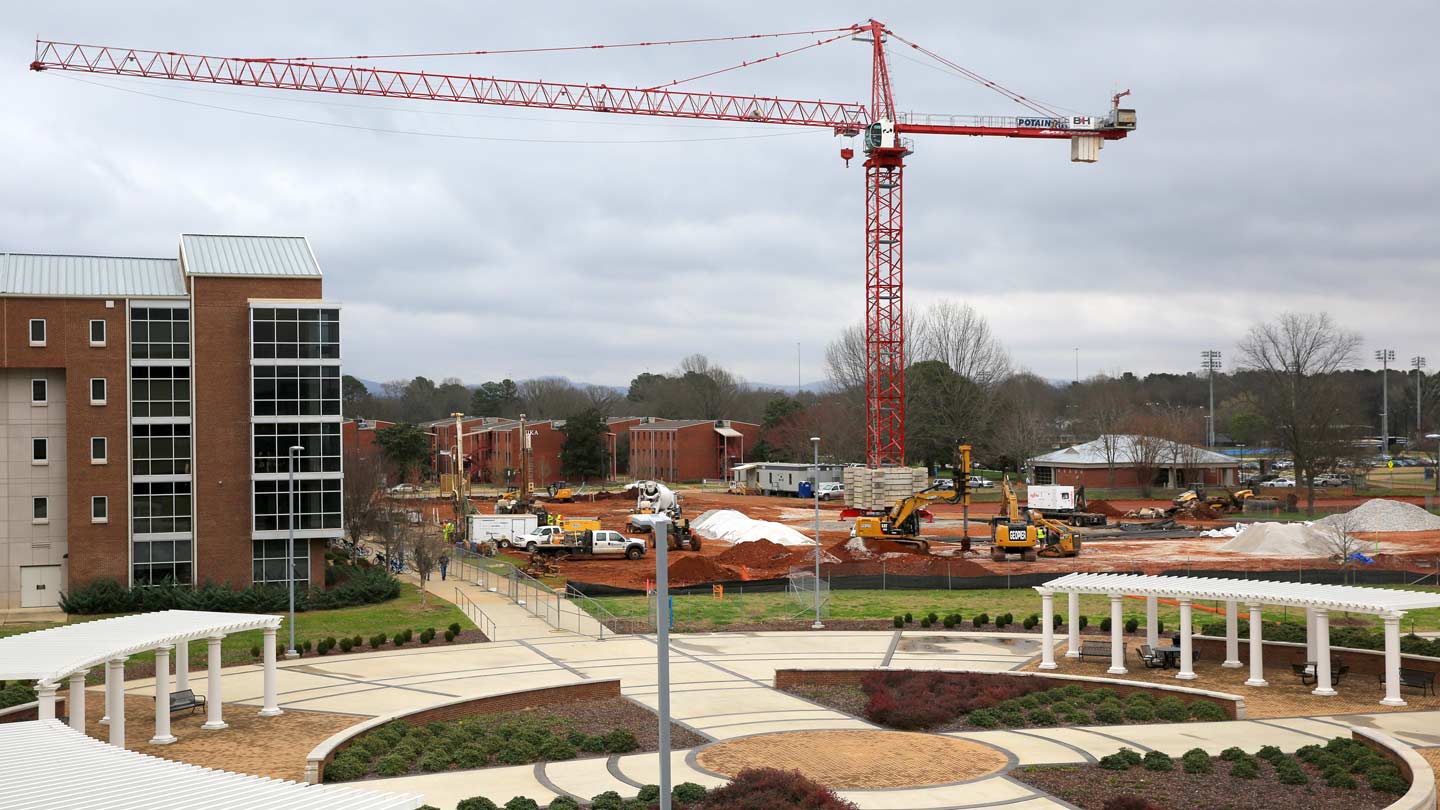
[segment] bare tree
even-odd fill
[[[559,419],[581,412],[589,407],[590,401],[584,392],[563,377],[543,377],[522,382],[519,386],[519,395],[523,404],[523,410],[532,420]]]
[[[1028,375],[1021,375],[1002,385],[996,398],[996,409],[987,441],[983,445],[999,456],[1013,460],[1018,472],[1047,445],[1052,433],[1052,422],[1045,410],[1042,400],[1033,394],[1034,385],[1027,380]]]
[[[1344,572],[1352,568],[1354,561],[1351,556],[1363,550],[1364,542],[1353,535],[1357,523],[1350,513],[1339,513],[1328,518],[1324,521],[1314,524],[1313,528],[1318,532],[1324,549],[1327,553],[1330,561]]]
[[[453,550],[445,541],[441,533],[434,527],[425,526],[421,527],[412,527],[410,561],[419,576],[422,608],[427,604],[427,583],[430,577],[439,567],[439,558]]]
[[[1143,497],[1150,497],[1155,484],[1156,474],[1161,464],[1167,443],[1161,435],[1163,431],[1160,421],[1154,413],[1136,412],[1130,418],[1127,431],[1122,438],[1124,458],[1134,470],[1139,488]]]
[[[1253,373],[1248,378],[1258,411],[1276,442],[1293,456],[1296,472],[1306,487],[1307,513],[1314,515],[1314,476],[1334,466],[1337,461],[1345,457],[1354,438],[1354,398],[1341,371],[1356,364],[1360,335],[1340,328],[1327,314],[1284,313],[1274,322],[1255,324],[1238,345],[1241,366]]]
[[[923,311],[916,325],[908,361],[939,360],[983,390],[991,390],[1012,374],[1012,364],[1008,353],[993,334],[986,319],[970,305],[942,299]]]
[[[826,352],[826,370],[830,385],[835,391],[855,391],[864,392],[867,378],[867,358],[864,323],[857,323],[843,329],[838,337],[828,344]],[[910,360],[915,342],[914,319],[906,315],[903,331],[907,364]]]
[[[1124,429],[1134,411],[1129,400],[1115,381],[1100,379],[1091,384],[1081,405],[1081,418],[1096,435],[1107,466],[1109,488],[1114,489],[1116,482],[1116,464],[1125,448],[1126,440]]]
[[[1162,459],[1170,468],[1188,471],[1201,470],[1200,463],[1204,451],[1197,445],[1204,441],[1201,416],[1195,409],[1178,406],[1162,406],[1156,413],[1156,430],[1165,441],[1162,450]],[[1192,485],[1198,482],[1188,481]]]
[[[363,455],[353,448],[346,452],[344,459],[343,500],[343,517],[346,530],[352,546],[352,555],[364,538],[374,532],[383,510],[383,497],[381,491],[384,480],[383,464],[377,454]]]

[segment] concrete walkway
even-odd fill
[[[315,710],[369,716],[420,708],[450,699],[605,678],[620,678],[623,696],[653,709],[657,699],[654,637],[607,635],[604,642],[580,633],[557,630],[495,591],[461,582],[458,592],[497,625],[498,642],[440,648],[415,647],[385,652],[281,662],[279,676],[280,703],[286,710]],[[779,668],[874,668],[1006,671],[1022,669],[1039,655],[1039,638],[1026,633],[826,632],[682,634],[673,638],[670,652],[673,718],[712,742],[768,733],[807,730],[874,729],[864,721],[771,688]],[[1348,733],[1349,726],[1375,727],[1417,746],[1440,746],[1440,711],[1220,722],[957,733],[948,735],[995,747],[1017,765],[1088,762],[1126,746],[1138,751],[1161,750],[1176,756],[1195,746],[1215,753],[1234,744],[1252,752],[1267,744],[1290,750]],[[519,794],[544,803],[561,794],[585,800],[608,789],[632,797],[641,785],[659,782],[656,754],[636,754],[365,781],[366,788],[423,793],[428,803],[447,810],[466,797],[485,796],[501,804]],[[1018,810],[1057,810],[1066,805],[998,773],[963,782],[922,787],[840,791],[864,810],[924,810],[1006,804]],[[227,704],[260,705],[262,685],[259,667],[226,668],[222,683]],[[696,749],[673,752],[674,780],[712,786],[727,781],[696,764]],[[149,694],[149,681],[126,682],[131,694]],[[433,591],[459,600],[453,579]],[[204,693],[205,678],[192,678],[191,687]]]

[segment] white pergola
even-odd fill
[[[221,669],[221,643],[226,634],[255,629],[263,630],[264,696],[260,716],[282,715],[277,699],[275,642],[281,617],[258,614],[171,610],[69,624],[65,626],[0,638],[0,679],[36,680],[40,720],[53,720],[56,715],[56,697],[60,684],[68,679],[69,726],[83,733],[85,726],[85,678],[91,667],[106,666],[105,713],[100,722],[109,726],[109,742],[123,749],[125,745],[124,664],[129,656],[149,649],[155,652],[155,733],[151,744],[167,744],[177,741],[170,731],[170,651],[175,650],[175,690],[189,690],[188,642],[203,638],[207,640],[207,722],[200,728],[214,731],[228,727],[222,716]]]
[[[1329,613],[1335,611],[1379,615],[1383,621],[1385,642],[1385,696],[1380,702],[1385,705],[1406,706],[1400,695],[1400,621],[1407,610],[1440,607],[1440,594],[1353,586],[1192,577],[1097,573],[1072,573],[1035,587],[1042,600],[1043,645],[1041,670],[1058,669],[1054,656],[1054,595],[1060,593],[1068,594],[1068,634],[1066,658],[1079,658],[1079,594],[1108,595],[1111,607],[1111,664],[1108,674],[1125,674],[1123,600],[1128,596],[1143,596],[1146,601],[1146,642],[1153,647],[1158,643],[1157,599],[1176,599],[1180,612],[1179,680],[1193,680],[1192,613],[1194,600],[1224,601],[1226,605],[1226,652],[1223,667],[1239,668],[1238,604],[1245,603],[1249,616],[1249,687],[1267,687],[1263,666],[1262,607],[1269,604],[1305,609],[1307,620],[1307,660],[1314,663],[1317,684],[1312,694],[1333,697],[1329,635]]]
[[[252,810],[416,810],[424,799],[419,794],[391,793],[336,786],[314,785],[210,769],[163,759],[110,746],[74,730],[54,719],[0,725],[0,805],[31,810],[68,810],[103,807],[112,810]]]

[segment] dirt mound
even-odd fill
[[[764,538],[735,545],[716,556],[718,562],[731,565],[740,565],[754,567],[763,567],[771,565],[778,559],[788,558],[790,549]]]
[[[677,558],[667,569],[670,585],[680,586],[706,582],[734,580],[741,578],[734,570],[718,563],[715,559],[696,555]]]
[[[1125,511],[1118,509],[1105,500],[1095,500],[1087,502],[1087,511],[1093,513],[1101,514],[1110,517],[1121,517],[1125,515]]]

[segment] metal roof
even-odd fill
[[[279,626],[282,618],[273,615],[179,610],[169,610],[77,623],[0,638],[0,679],[37,680],[58,683],[73,672],[99,665],[108,659],[154,649],[159,646],[212,635]]]
[[[415,810],[424,802],[420,794],[393,793],[328,785],[315,785],[217,770],[146,755],[107,744],[54,720],[0,724],[0,790],[3,806],[36,810],[68,810],[85,807],[113,810],[186,810],[198,807],[215,810]]]
[[[1039,592],[1052,592],[1146,596],[1234,601],[1245,603],[1320,608],[1372,614],[1381,614],[1426,608],[1440,607],[1440,594],[1355,586],[1216,578],[1102,573],[1071,573],[1034,587]]]
[[[187,292],[178,261],[171,259],[12,253],[0,254],[0,294],[48,297],[158,297],[185,296]]]
[[[186,274],[196,276],[320,277],[322,274],[305,237],[185,234],[181,238],[181,258]]]
[[[1134,448],[1142,441],[1157,442],[1160,447],[1148,450],[1144,457],[1153,457],[1151,464],[1160,467],[1183,466],[1235,466],[1239,463],[1237,459],[1215,452],[1158,438],[1129,435],[1113,435],[1048,453],[1028,460],[1031,466],[1107,466],[1106,443],[1113,442],[1111,448],[1116,466],[1125,466],[1134,463]]]

